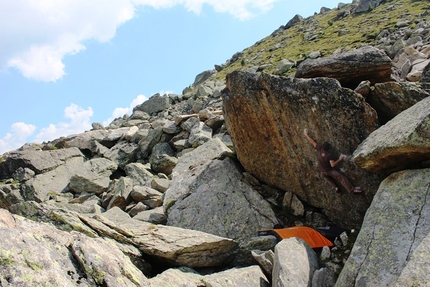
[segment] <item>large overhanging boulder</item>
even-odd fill
[[[392,63],[390,58],[383,51],[371,46],[364,46],[364,47],[343,53],[333,55],[321,58],[313,59],[307,59],[298,66],[295,77],[302,78],[328,77],[337,79],[345,87],[355,88],[361,81],[369,80],[372,84],[380,82],[386,82],[390,81],[392,70]]]
[[[395,173],[386,178],[382,183],[367,213],[351,254],[344,267],[336,284],[337,287],[360,286],[427,286],[430,281],[429,265],[430,247],[430,208],[428,179],[430,178],[430,168],[420,170],[408,170]]]
[[[368,135],[378,127],[376,112],[367,104],[362,96],[349,89],[342,88],[336,80],[327,78],[305,79],[286,78],[264,74],[260,75],[238,71],[227,75],[227,88],[223,93],[223,99],[226,123],[233,140],[238,157],[245,169],[261,181],[283,190],[293,192],[302,200],[313,206],[321,208],[336,224],[354,226],[360,224],[380,182],[379,178],[358,168],[351,161],[346,161],[343,166],[347,176],[354,184],[362,187],[365,193],[360,195],[350,194],[344,191],[340,194],[336,194],[318,171],[316,151],[303,135],[303,129],[308,128],[317,141],[329,141],[338,153],[351,154]]]
[[[356,150],[353,155],[354,162],[363,169],[374,172],[387,173],[404,169],[418,166],[423,162],[430,159],[430,97],[428,97],[398,115],[390,121],[371,134]]]

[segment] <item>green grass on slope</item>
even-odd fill
[[[352,49],[364,44],[374,44],[377,36],[385,29],[395,28],[399,21],[409,21],[409,27],[414,28],[418,20],[430,20],[430,0],[392,0],[368,12],[355,15],[348,13],[352,6],[350,5],[341,9],[333,9],[325,13],[309,17],[289,29],[281,31],[274,36],[268,36],[254,45],[244,50],[242,58],[229,65],[217,74],[217,79],[224,79],[227,74],[235,70],[244,69],[270,64],[264,71],[270,73],[275,71],[277,63],[283,59],[290,59],[299,63],[305,59],[310,52],[319,51],[324,56],[329,55],[340,49]],[[295,68],[284,74],[287,76],[295,73]],[[343,13],[347,14],[342,19],[337,16]]]

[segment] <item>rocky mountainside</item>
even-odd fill
[[[107,128],[95,122],[92,130],[41,144],[27,144],[17,150],[3,154],[0,159],[0,286],[340,286],[428,286],[430,282],[430,203],[429,197],[430,147],[430,2],[411,0],[362,0],[347,4],[340,3],[336,9],[321,8],[320,13],[305,19],[297,15],[266,38],[236,54],[226,62],[196,76],[195,82],[180,94],[156,95],[134,108],[133,113],[116,119]],[[364,192],[355,195],[340,187],[336,193],[318,169],[316,152],[303,133],[305,128],[318,143],[329,141],[335,153],[347,155],[340,165],[340,171]],[[334,246],[313,250],[304,240],[292,238],[279,241],[275,236],[258,236],[258,231],[279,225],[288,226],[303,225],[314,227],[335,226],[346,231],[333,238]]]

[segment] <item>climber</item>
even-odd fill
[[[330,150],[330,145],[327,141],[322,145],[318,144],[314,139],[310,137],[307,129],[305,129],[304,134],[309,142],[314,146],[318,153],[319,170],[326,179],[336,192],[339,192],[339,189],[337,185],[334,180],[338,181],[340,183],[345,187],[347,191],[354,193],[362,193],[360,187],[354,187],[348,179],[341,173],[334,168],[346,157],[342,153],[336,161],[336,158]]]

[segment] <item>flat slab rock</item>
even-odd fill
[[[388,173],[405,169],[415,167],[420,163],[430,159],[430,97],[428,97],[402,112],[390,121],[375,131],[358,146],[353,155],[353,161],[362,169],[374,172]]]

